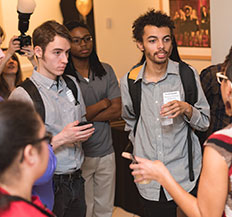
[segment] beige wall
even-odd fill
[[[159,8],[159,1],[149,0],[126,0],[122,1],[118,0],[94,0],[94,8],[95,18],[97,50],[99,56],[101,60],[110,63],[113,67],[117,75],[120,79],[134,64],[138,62],[141,56],[141,52],[137,48],[132,38],[132,24],[135,19],[141,14],[142,14],[150,8]],[[107,22],[111,22],[111,28],[107,27]]]
[[[212,64],[210,60],[204,60],[188,59],[183,59],[183,60],[195,68],[198,72],[199,73],[205,68],[211,65]]]
[[[150,8],[154,7],[156,9],[160,9],[160,0],[94,0],[94,9],[96,33],[97,51],[101,60],[111,64],[115,71],[119,79],[140,59],[141,55],[134,42],[133,43],[131,28],[133,22],[137,17],[145,12]],[[46,20],[53,19],[62,22],[62,17],[59,6],[60,0],[35,0],[37,5],[34,12],[31,16],[29,29],[27,33],[31,35],[33,29]],[[16,11],[17,0],[0,0],[0,23],[4,29],[7,36],[3,46],[8,46],[9,38],[14,35],[20,35],[17,29],[18,21],[18,15]],[[185,60],[195,67],[199,71],[212,63],[209,61],[197,60]],[[31,66],[27,59],[21,57],[20,60],[25,77],[29,76],[32,70]]]
[[[231,11],[232,5],[232,1],[230,0],[225,0],[221,1],[215,0],[211,0],[211,22],[212,54],[212,63],[215,64],[219,63],[224,61],[225,57],[229,52],[230,48],[232,44],[232,30],[231,25],[232,15]]]

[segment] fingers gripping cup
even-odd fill
[[[167,116],[161,116],[160,114],[160,120],[161,126],[168,126],[173,124],[173,119]],[[161,108],[163,104],[161,105],[160,106],[160,111],[161,109]]]
[[[172,91],[170,92],[162,92],[162,101],[161,99],[162,103],[160,105],[160,110],[161,112],[162,105],[166,104],[171,101],[176,100],[180,101],[180,95],[179,91]],[[173,124],[173,118],[171,118],[168,116],[160,116],[161,127],[162,126],[168,126]]]
[[[138,163],[133,154],[131,154],[132,163],[134,164],[138,164]],[[137,183],[142,184],[148,184],[152,181],[150,180],[144,180],[142,181]],[[141,178],[141,175],[137,175],[136,174],[135,179]]]

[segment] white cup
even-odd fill
[[[160,117],[161,125],[164,126],[168,126],[173,124],[173,119],[168,117],[169,116],[162,117],[161,115]]]
[[[168,126],[173,124],[173,118],[169,118],[168,116],[161,116],[160,114],[160,118],[161,126]],[[161,112],[161,108],[163,104],[162,102],[160,106],[160,110]]]

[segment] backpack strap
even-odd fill
[[[79,104],[78,97],[78,91],[76,85],[73,80],[69,77],[67,75],[63,74],[62,76],[65,81],[65,82],[70,90],[71,90],[74,96],[75,100],[76,100],[75,105],[78,104]]]
[[[196,82],[194,71],[192,70],[188,64],[182,61],[180,61],[179,64],[179,70],[181,79],[185,94],[185,101],[192,105],[192,106],[196,103],[198,98],[198,94]]]
[[[36,110],[39,114],[44,122],[45,122],[45,107],[41,96],[35,84],[28,78],[26,80],[22,82],[19,86],[20,86],[25,89],[26,92],[28,93],[32,100],[34,104]],[[76,86],[73,80],[67,76],[65,75],[62,76],[69,89],[71,90],[75,98],[76,102],[75,104],[79,103],[78,98],[78,91]]]
[[[26,80],[22,82],[19,86],[20,86],[26,90],[26,91],[30,96],[34,104],[36,110],[41,117],[44,123],[45,121],[45,109],[43,101],[39,92],[35,84],[28,78]]]
[[[193,106],[197,101],[198,97],[198,93],[197,89],[195,76],[194,71],[190,68],[188,64],[182,61],[180,61],[179,64],[179,70],[181,79],[185,94],[185,101],[189,103],[189,104]],[[187,135],[188,147],[188,155],[189,173],[189,177],[190,181],[194,181],[193,161],[192,150],[192,144],[191,133],[192,129],[188,123],[188,131]]]
[[[140,70],[141,70],[142,66],[137,66],[139,67],[134,67],[128,74],[127,80],[128,82],[129,93],[131,98],[135,115],[136,119],[136,122],[133,131],[135,136],[137,128],[138,121],[140,116],[141,100],[141,81],[143,80],[139,79],[139,80],[135,82],[136,79]]]

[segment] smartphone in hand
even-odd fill
[[[93,122],[89,121],[84,121],[80,122],[77,126],[82,126],[88,124],[93,124]]]
[[[123,152],[122,155],[122,157],[126,158],[131,160],[133,164],[138,164],[137,160],[136,160],[134,155],[131,153],[127,152]]]
[[[138,163],[133,154],[131,153],[130,152],[132,163],[134,164],[138,164]]]
[[[82,126],[89,124],[92,124],[93,126],[93,122],[89,121],[83,121],[81,122],[77,125],[75,126],[79,126],[77,127]],[[93,127],[92,125],[91,127],[83,130],[83,131],[89,129]]]

